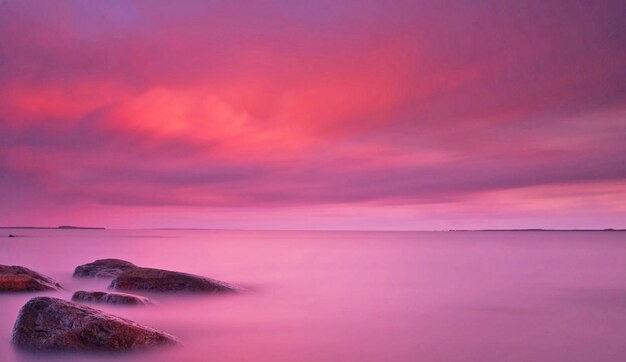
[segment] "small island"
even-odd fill
[[[63,226],[59,226],[58,229],[90,229],[101,230],[105,230],[105,228],[103,227],[83,227],[75,226],[61,225]]]

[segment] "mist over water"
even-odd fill
[[[626,232],[313,232],[137,230],[2,230],[0,234],[18,234],[18,238],[0,238],[0,264],[22,265],[58,280],[66,289],[61,292],[16,294],[0,294],[0,360],[5,361],[390,361],[618,361],[626,360]],[[102,258],[121,258],[139,265],[193,273],[245,286],[251,291],[240,295],[167,295],[143,293],[159,303],[154,306],[127,307],[101,304],[91,306],[180,337],[184,346],[121,354],[71,354],[27,353],[14,349],[10,342],[12,329],[19,309],[29,298],[43,294],[69,300],[75,290],[106,290],[109,279],[72,279],[73,267]]]

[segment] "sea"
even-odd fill
[[[357,361],[489,362],[626,361],[626,231],[438,231],[428,232],[158,230],[0,229],[0,264],[21,265],[56,279],[65,289],[56,292],[0,293],[0,362],[55,361],[288,361],[292,362]],[[156,305],[132,306],[94,304],[90,306],[176,336],[183,342],[180,346],[121,353],[47,353],[23,351],[11,345],[11,333],[19,310],[31,297],[43,295],[69,300],[75,290],[106,290],[111,280],[72,278],[74,267],[102,258],[120,258],[142,266],[193,273],[245,287],[244,293],[221,295],[138,293],[156,300]]]

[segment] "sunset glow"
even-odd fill
[[[564,1],[430,2],[369,1],[237,2],[188,1],[183,8],[170,1],[43,2],[37,1],[2,1],[0,7],[0,226],[77,224],[113,227],[174,227],[308,229],[615,228],[626,228],[626,44],[623,1],[569,2]]]

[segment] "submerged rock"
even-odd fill
[[[109,289],[116,290],[138,290],[164,292],[176,292],[181,291],[217,293],[224,292],[234,292],[239,290],[239,288],[224,282],[190,274],[151,268],[139,268],[130,269],[122,273],[111,282]]]
[[[137,305],[154,304],[149,298],[141,296],[124,293],[93,291],[78,291],[73,294],[72,299],[73,301],[77,301],[101,303],[118,304]]]
[[[11,237],[15,237],[15,235],[11,234],[9,234],[8,237],[13,238]]]
[[[61,285],[52,279],[22,266],[16,266],[0,265],[0,292],[40,291],[53,290],[57,290],[62,289]]]
[[[27,302],[20,311],[13,331],[12,342],[17,346],[28,349],[41,350],[96,351],[119,351],[136,350],[156,346],[178,344],[177,338],[168,334],[104,312],[79,304],[55,298],[45,297],[36,297]]]
[[[82,265],[76,267],[73,274],[74,277],[84,277],[107,278],[115,277],[122,273],[122,272],[137,267],[132,263],[118,259],[100,259],[90,263]]]

